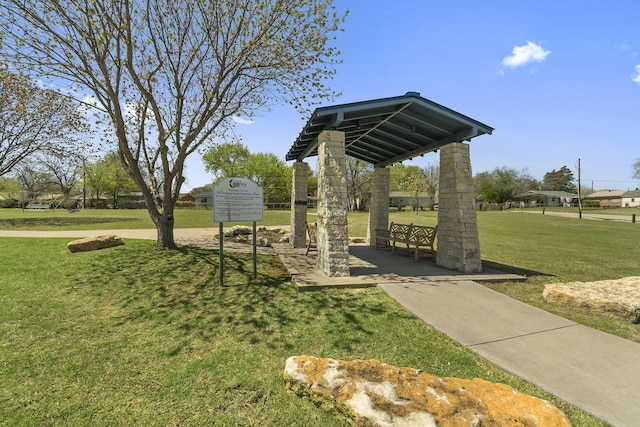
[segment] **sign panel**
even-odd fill
[[[250,179],[232,177],[223,179],[213,187],[213,210],[215,222],[230,222],[263,221],[263,208],[264,204],[263,189]]]

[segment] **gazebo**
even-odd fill
[[[463,142],[493,131],[491,127],[422,97],[416,92],[409,92],[402,96],[317,108],[286,155],[286,160],[294,160],[291,225],[293,247],[305,247],[305,242],[308,188],[308,165],[303,159],[318,155],[317,267],[328,276],[349,276],[349,250],[347,212],[346,156],[350,156],[374,165],[374,185],[372,190],[367,237],[370,246],[374,246],[374,229],[388,229],[389,209],[390,171],[387,166],[431,152],[440,150],[440,184],[438,218],[438,246],[436,263],[443,267],[465,272],[481,272],[482,268],[473,190],[469,146]]]

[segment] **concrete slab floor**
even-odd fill
[[[291,248],[287,243],[277,243],[272,246],[291,275],[292,279],[300,291],[314,290],[328,288],[360,288],[376,286],[381,283],[434,282],[467,280],[482,281],[524,281],[527,277],[491,270],[470,274],[450,270],[437,266],[428,252],[417,261],[413,260],[413,254],[401,249],[396,249],[396,253],[392,255],[389,248],[376,249],[366,245],[351,245],[349,249],[350,253],[350,277],[329,277],[322,273],[316,266],[316,253],[314,248],[305,256],[306,248]]]

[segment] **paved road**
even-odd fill
[[[590,213],[582,213],[582,219],[607,220],[623,222],[632,222],[632,215],[616,215],[612,214]],[[544,214],[546,215],[567,217],[579,219],[579,213],[574,213],[554,211],[545,211]],[[543,212],[541,211],[521,210],[523,211],[515,210],[513,212],[524,212],[534,214],[543,214]],[[636,219],[636,223],[640,223],[640,217]]]

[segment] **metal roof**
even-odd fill
[[[493,128],[420,96],[418,92],[409,92],[402,96],[317,108],[286,155],[286,160],[302,160],[307,157],[317,155],[317,137],[323,130],[337,130],[345,133],[346,155],[374,164],[375,167],[383,167],[433,151],[444,145],[454,142],[470,141],[473,137],[492,133]]]

